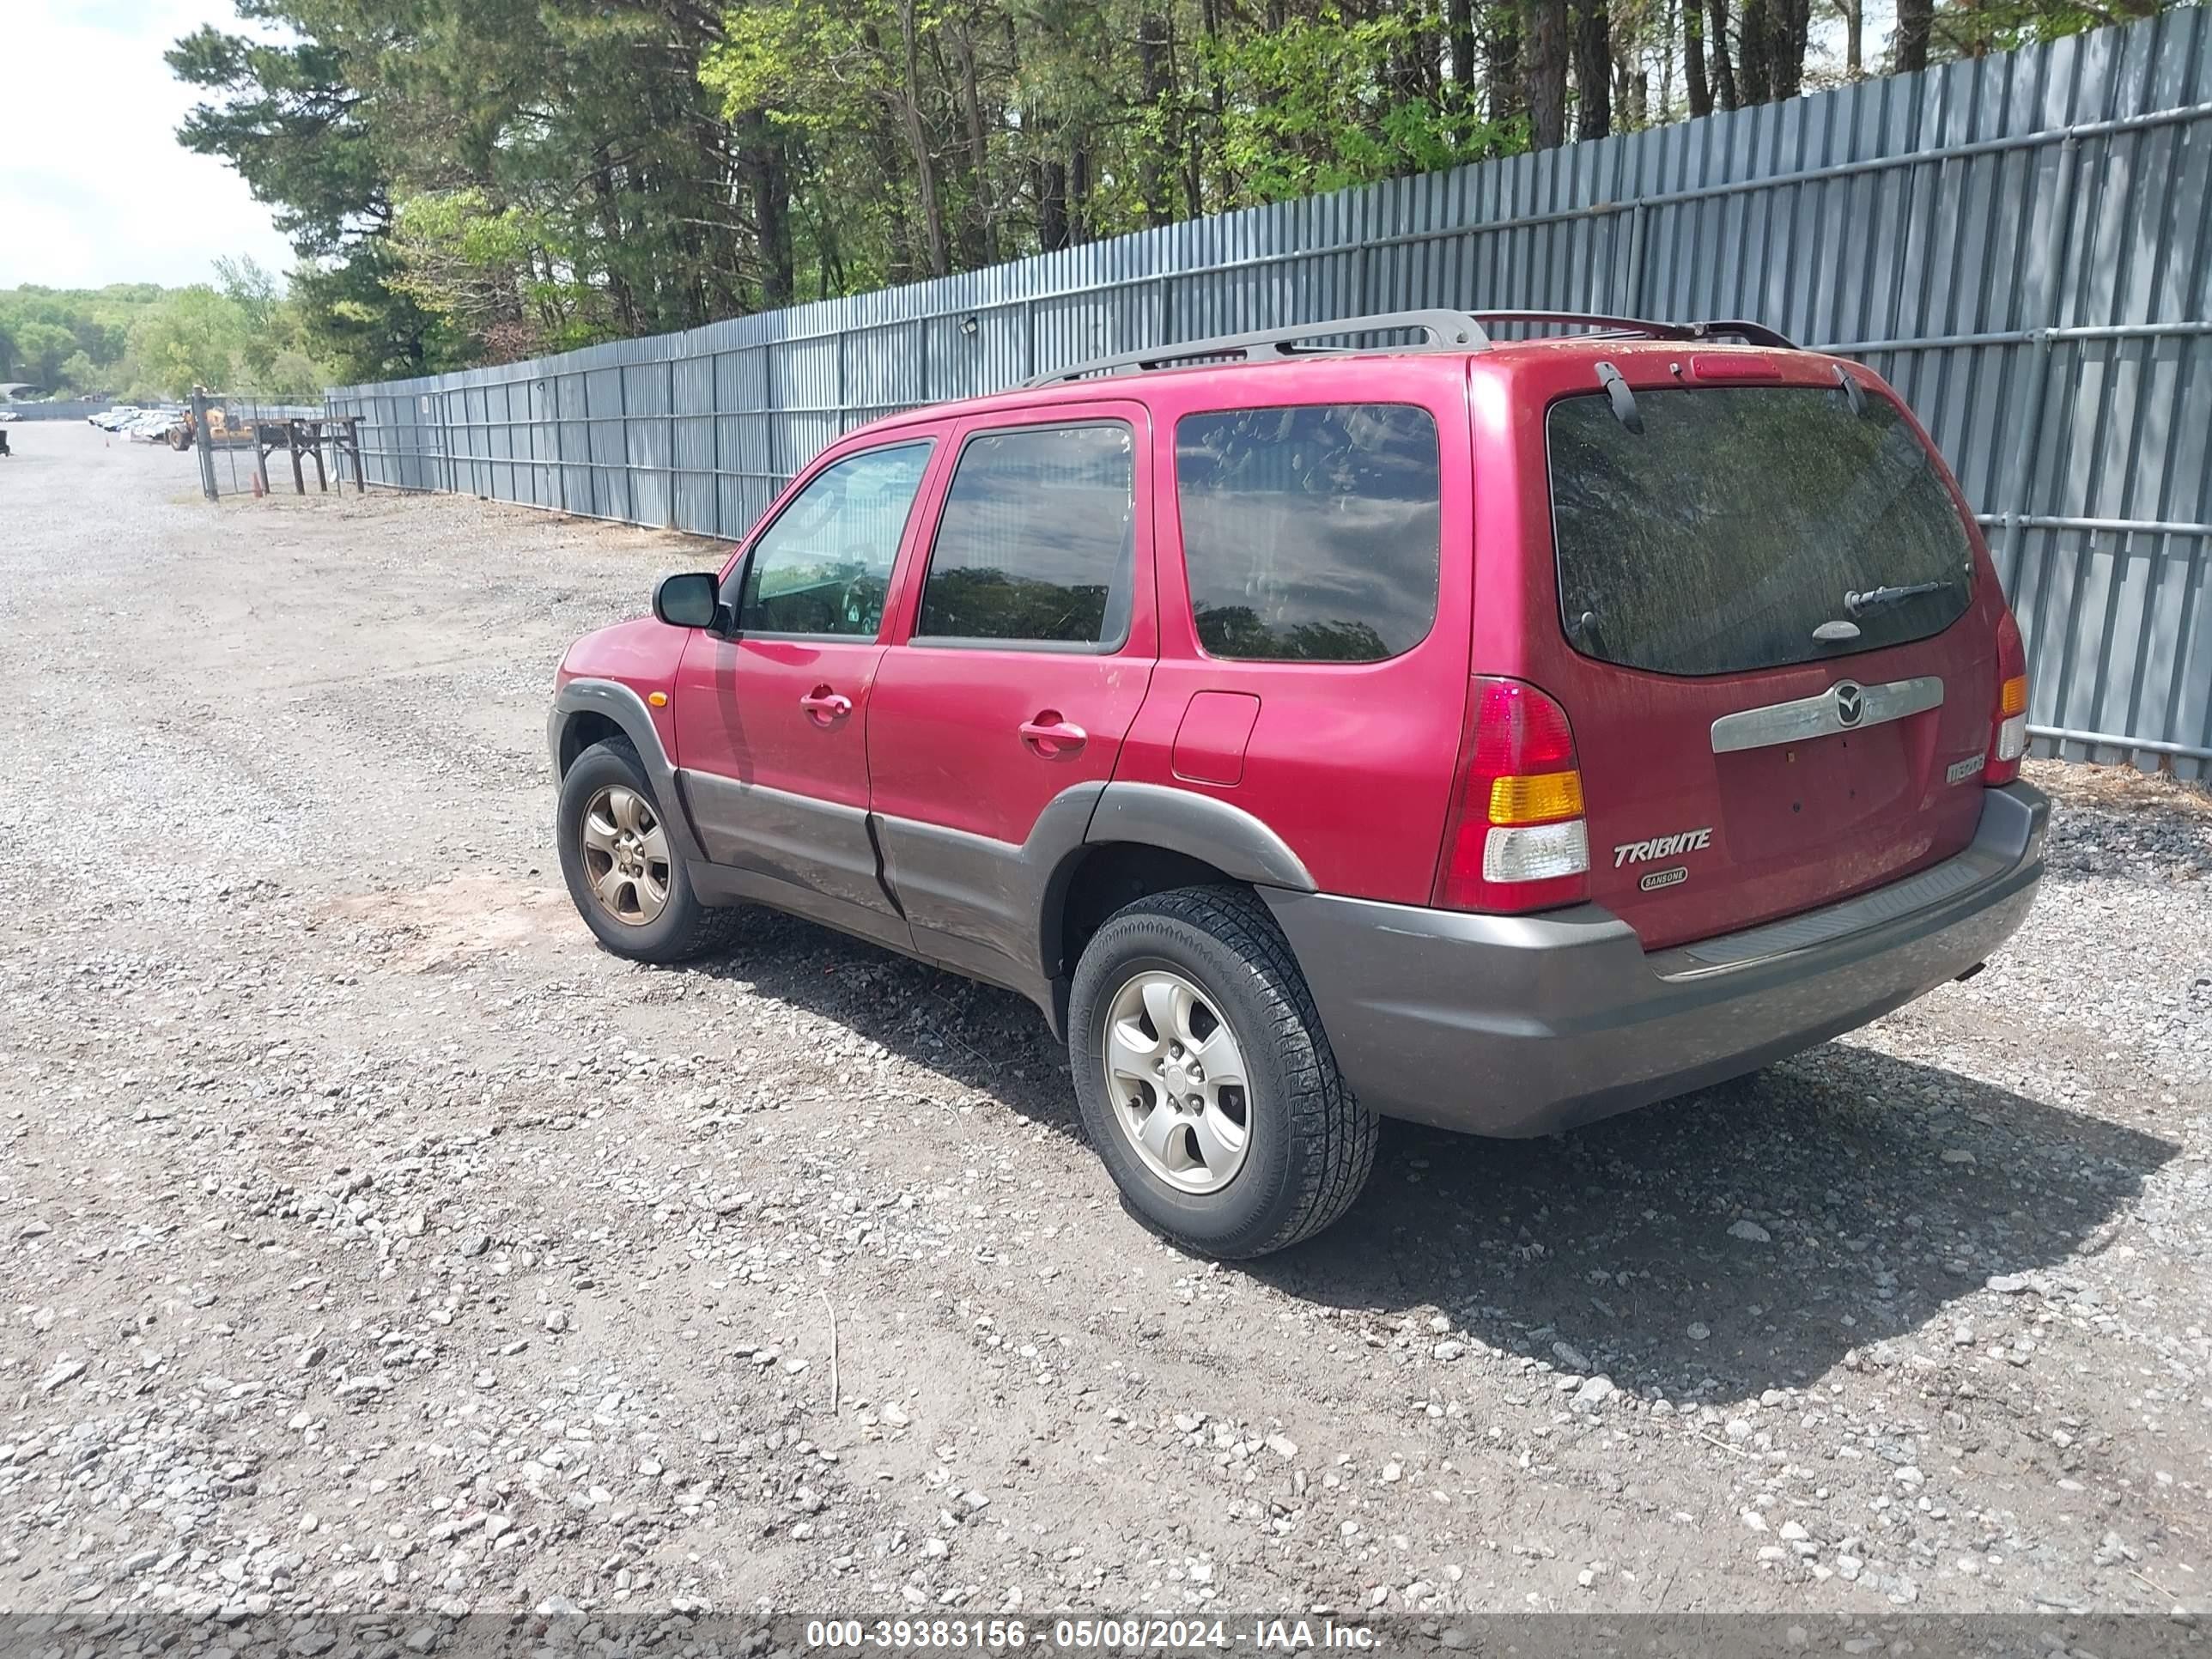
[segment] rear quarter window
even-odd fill
[[[1439,449],[1436,422],[1425,409],[1375,404],[1269,407],[1188,415],[1176,427],[1177,493],[1184,558],[1197,636],[1209,655],[1237,659],[1373,662],[1401,654],[1425,638],[1435,622],[1440,556]]]
[[[1972,550],[1954,500],[1921,439],[1893,403],[1869,393],[1856,414],[1840,390],[1812,386],[1638,390],[1640,434],[1623,426],[1603,394],[1568,397],[1548,411],[1547,439],[1561,619],[1570,641],[1583,654],[1622,665],[1683,677],[1745,672],[1849,654],[1931,636],[1959,619],[1972,598]]]

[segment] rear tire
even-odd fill
[[[1378,1126],[1343,1083],[1293,953],[1262,902],[1243,888],[1210,885],[1177,890],[1138,900],[1112,915],[1088,943],[1073,976],[1068,1014],[1071,1065],[1084,1127],[1132,1212],[1144,1223],[1196,1253],[1227,1260],[1255,1257],[1295,1244],[1336,1222],[1357,1199],[1372,1170]]]
[[[594,744],[579,756],[562,780],[557,816],[561,866],[578,913],[607,950],[624,958],[658,965],[678,963],[726,948],[736,936],[741,912],[702,904],[692,887],[684,860],[669,838],[662,811],[635,747],[626,738],[612,738]]]

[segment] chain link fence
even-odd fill
[[[195,392],[184,415],[168,428],[166,440],[174,449],[197,451],[203,494],[210,501],[242,494],[263,495],[280,489],[304,495],[311,486],[320,494],[351,483],[364,493],[368,478],[357,441],[358,420],[321,405],[265,401],[255,396],[210,392],[204,389]]]

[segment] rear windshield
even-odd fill
[[[1839,388],[1740,387],[1638,391],[1633,398],[1643,431],[1630,431],[1602,394],[1565,398],[1548,411],[1549,461],[1563,624],[1577,651],[1605,661],[1672,675],[1711,675],[1794,664],[1906,642],[1938,633],[1962,615],[1972,597],[1972,554],[1957,508],[1924,447],[1893,404],[1869,394],[1856,415]]]

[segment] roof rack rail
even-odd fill
[[[1376,313],[1186,341],[1086,360],[1034,376],[1025,385],[1039,386],[1124,368],[1154,369],[1212,357],[1271,360],[1343,353],[1348,347],[1304,348],[1299,343],[1361,333],[1419,331],[1425,335],[1427,349],[1483,349],[1490,343],[1485,331],[1469,313],[1442,309],[1425,309]]]
[[[1553,323],[1581,325],[1603,334],[1666,337],[1685,333],[1685,325],[1646,319],[1598,313],[1538,309],[1517,309],[1510,310],[1488,310],[1472,313],[1486,325],[1514,325]]]
[[[1787,349],[1799,349],[1796,343],[1779,331],[1747,319],[1708,319],[1691,325],[1697,337],[1705,338],[1735,337],[1745,343]]]
[[[1565,311],[1534,310],[1484,310],[1468,313],[1481,325],[1557,323],[1585,326],[1600,334],[1695,341],[1734,337],[1746,343],[1795,350],[1796,343],[1778,331],[1753,321],[1737,319],[1713,319],[1690,323]]]
[[[1126,369],[1149,370],[1191,364],[1208,358],[1234,358],[1247,362],[1347,354],[1359,348],[1305,345],[1301,343],[1364,333],[1419,331],[1425,341],[1413,350],[1484,350],[1493,345],[1488,325],[1554,323],[1586,327],[1596,334],[1690,341],[1734,338],[1747,343],[1794,349],[1795,343],[1778,331],[1748,320],[1721,319],[1688,323],[1567,311],[1522,310],[1455,311],[1433,308],[1376,313],[1191,340],[1089,359],[1035,375],[1024,384],[1033,388]]]

